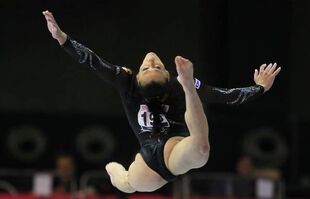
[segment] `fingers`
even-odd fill
[[[273,63],[267,64],[269,65],[265,64],[261,65],[259,71],[257,71],[257,69],[256,68],[254,75],[256,76],[261,74],[270,75],[275,75],[275,73],[277,74],[279,73],[281,69],[277,68],[277,63],[272,64]],[[256,74],[256,71],[258,72]]]
[[[56,21],[52,13],[48,11],[44,11],[42,12],[48,22],[55,23],[56,25]]]
[[[274,65],[270,64],[269,64],[265,70],[265,74],[271,76],[276,76],[278,73],[279,75],[279,73],[281,69],[281,67],[278,67],[277,69],[277,63],[272,64]]]
[[[259,73],[262,73],[267,65],[268,64],[262,64],[260,67]]]
[[[270,70],[266,72],[269,74],[273,74],[273,73],[277,66],[277,63],[274,63],[270,69]]]
[[[265,69],[264,71],[267,75],[268,74],[273,65],[273,64],[270,63]]]
[[[258,70],[256,68],[254,74],[254,80],[258,75]]]
[[[53,16],[51,12],[47,10],[45,11],[43,11],[42,14],[46,16],[48,15],[49,16]]]
[[[272,73],[272,76],[276,77],[280,72],[281,71],[281,67],[280,66],[277,70]]]
[[[43,11],[42,14],[46,17],[52,17],[53,16],[52,13],[47,10],[48,11]]]
[[[265,69],[265,73],[268,75],[274,74],[273,73],[277,66],[277,63],[273,63],[275,64],[269,64],[267,68]]]

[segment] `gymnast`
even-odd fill
[[[111,64],[100,57],[91,50],[73,39],[61,30],[51,12],[45,10],[43,14],[47,22],[47,26],[53,38],[57,40],[64,50],[72,56],[80,63],[88,65],[98,76],[117,90],[130,125],[140,144],[140,150],[127,170],[119,163],[113,162],[106,164],[106,170],[110,177],[111,183],[120,190],[127,193],[140,192],[151,192],[157,190],[168,182],[172,181],[178,176],[186,173],[190,170],[200,168],[207,163],[210,151],[208,122],[204,108],[208,104],[216,103],[236,105],[241,104],[260,96],[271,88],[276,77],[282,69],[275,64],[262,64],[259,69],[255,69],[254,76],[255,85],[248,87],[241,88],[225,89],[208,86],[193,76],[193,65],[191,61],[181,56],[176,56],[175,61],[177,77],[173,77],[166,69],[160,58],[153,52],[147,53],[137,73],[126,67]]]

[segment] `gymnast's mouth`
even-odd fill
[[[142,73],[145,74],[152,72],[157,72],[162,73],[162,71],[158,69],[154,69],[150,70],[147,70]]]

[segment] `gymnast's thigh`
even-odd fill
[[[149,192],[154,191],[161,187],[167,183],[162,177],[150,168],[148,166],[143,159],[140,153],[138,153],[135,158],[134,162],[130,165],[128,172],[128,177],[130,185],[136,190],[142,192]]]

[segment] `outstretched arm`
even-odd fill
[[[124,80],[128,80],[130,75],[131,75],[131,71],[128,69],[111,64],[101,58],[95,53],[91,50],[78,42],[70,38],[66,33],[61,30],[54,17],[52,13],[48,11],[44,11],[43,14],[47,22],[47,26],[53,38],[57,40],[59,44],[63,47],[66,52],[76,59],[79,63],[83,64],[87,64],[92,69],[104,80],[109,83],[113,83],[117,79],[121,79],[124,83]]]
[[[200,92],[204,97],[207,104],[222,104],[239,105],[254,99],[260,96],[265,92],[267,92],[271,88],[276,77],[279,73],[281,69],[279,66],[277,69],[277,63],[268,65],[264,64],[260,66],[259,70],[255,69],[254,76],[254,80],[257,85],[247,87],[227,89],[228,88],[219,88],[208,86],[202,87]]]

